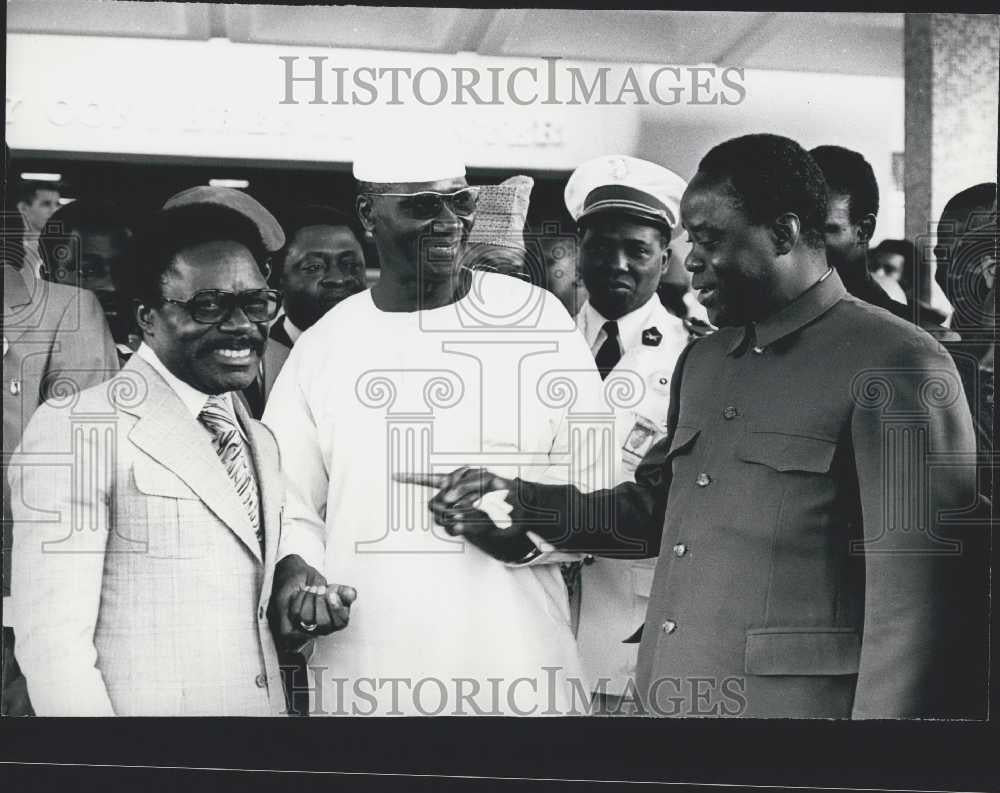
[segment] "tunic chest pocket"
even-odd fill
[[[130,520],[125,517],[131,525],[117,527],[118,531],[128,533],[132,539],[146,541],[148,555],[157,558],[193,558],[201,555],[197,546],[198,527],[194,525],[201,511],[199,498],[189,486],[167,468],[152,460],[139,459],[132,465],[133,484],[140,495]]]
[[[740,442],[736,450],[737,456],[741,461],[764,465],[780,472],[788,472],[795,471],[817,473],[826,473],[830,470],[837,447],[836,441],[809,436],[777,432],[748,430],[745,436]]]

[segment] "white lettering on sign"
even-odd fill
[[[195,102],[174,109],[148,100],[132,103],[88,97],[74,98],[51,99],[44,107],[44,117],[48,124],[66,133],[74,130],[105,131],[115,130],[124,133],[168,133],[191,137],[217,135],[225,137],[300,136],[348,141],[357,138],[355,115],[336,108],[311,108],[309,114],[293,115],[276,110]],[[535,118],[525,119],[498,118],[488,119],[468,119],[462,125],[465,140],[476,145],[541,149],[560,148],[566,145],[564,124],[556,118]],[[27,114],[39,109],[21,98],[7,97],[7,124],[28,123]]]

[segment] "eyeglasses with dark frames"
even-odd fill
[[[435,191],[424,191],[413,193],[391,193],[385,192],[364,194],[371,197],[389,197],[402,199],[400,205],[415,219],[429,220],[438,217],[446,203],[455,215],[461,217],[469,217],[475,213],[480,192],[480,188],[476,186],[471,186],[449,193],[443,193]]]
[[[273,320],[279,312],[282,300],[282,294],[279,290],[265,289],[250,290],[238,293],[212,289],[198,291],[189,300],[184,301],[163,297],[161,301],[182,306],[195,321],[204,324],[218,324],[228,320],[237,306],[240,308],[250,322],[261,323]]]

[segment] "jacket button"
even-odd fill
[[[583,565],[593,565],[595,558],[593,554],[586,554],[583,559]]]
[[[676,630],[677,626],[676,622],[668,619],[662,625],[662,629],[665,634],[672,634]]]
[[[684,556],[687,552],[687,548],[686,544],[682,543],[678,543],[673,546],[672,551],[676,557],[680,557]]]
[[[697,476],[696,480],[696,484],[700,487],[706,487],[710,484],[712,480],[710,476],[706,473],[702,472]]]
[[[255,683],[258,688],[267,688],[267,679],[265,674],[262,673],[257,675],[255,679]]]
[[[764,347],[758,346],[754,346],[752,351],[756,354],[763,354],[764,350]]]
[[[733,406],[726,406],[723,411],[723,417],[727,420],[731,420],[737,417],[738,413],[738,409]]]
[[[265,610],[264,606],[260,606],[258,612],[258,617],[260,620],[264,620],[265,616]]]

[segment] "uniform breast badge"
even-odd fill
[[[655,327],[651,327],[643,330],[641,340],[643,345],[648,346],[659,346],[663,337],[661,332]]]

